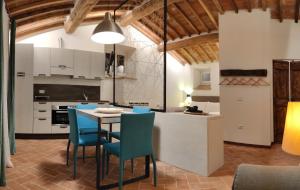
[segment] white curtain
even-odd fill
[[[11,161],[10,146],[9,138],[8,123],[7,103],[7,93],[8,77],[8,73],[9,53],[9,18],[6,12],[5,6],[3,6],[3,40],[4,56],[3,75],[3,79],[2,83],[3,87],[3,97],[2,101],[3,105],[3,118],[4,138],[5,151],[6,161],[6,166],[9,167],[13,167],[13,165]]]

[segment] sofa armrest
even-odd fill
[[[233,184],[232,189],[235,190],[293,190],[300,189],[300,166],[271,166],[253,165],[243,164],[238,167],[235,175]]]

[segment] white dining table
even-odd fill
[[[128,114],[133,112],[125,111],[121,113],[113,113],[115,114],[109,113],[100,113],[95,110],[89,110],[77,109],[77,111],[81,114],[85,115],[90,118],[98,121],[98,138],[100,141],[101,133],[101,125],[104,124],[109,124],[110,126],[109,132],[112,132],[112,125],[115,124],[120,123],[121,117],[121,115],[126,113]],[[98,190],[114,188],[114,187],[118,187],[118,183],[109,184],[101,186],[101,175],[100,168],[102,168],[100,159],[101,157],[100,153],[101,155],[100,147],[101,145],[99,140],[96,147],[97,168],[96,177],[96,186]],[[142,180],[149,177],[150,175],[150,157],[146,155],[145,160],[145,175],[144,175],[126,180],[123,181],[123,185],[133,183],[137,181]],[[111,138],[109,138],[109,142],[111,142]]]

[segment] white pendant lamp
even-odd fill
[[[106,44],[117,44],[123,42],[125,39],[125,37],[121,28],[114,22],[110,13],[106,11],[104,19],[101,23],[98,24],[93,33],[91,37],[92,40],[97,43]]]

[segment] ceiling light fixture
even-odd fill
[[[100,23],[97,26],[93,32],[91,38],[94,42],[104,44],[117,44],[123,42],[125,39],[125,37],[122,30],[118,24],[113,21],[112,16],[109,12],[106,12],[105,15],[104,20]]]

